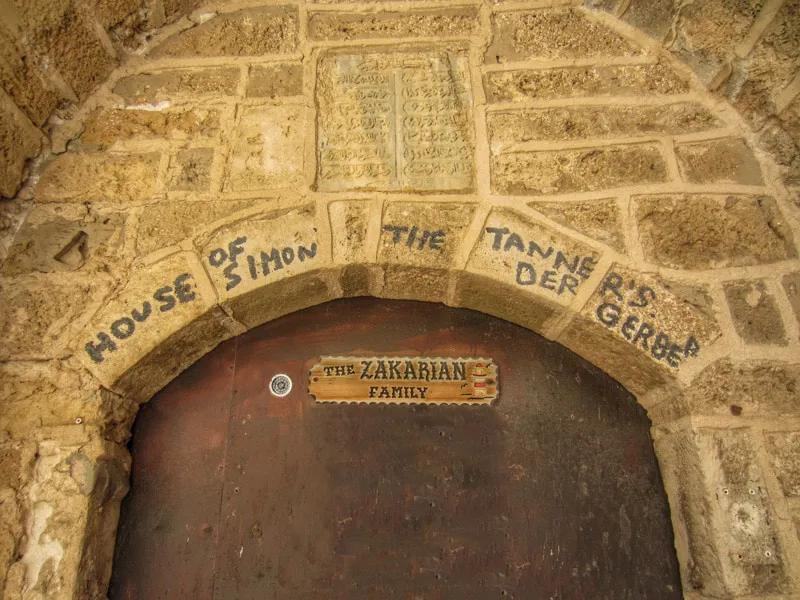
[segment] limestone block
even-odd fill
[[[650,389],[676,373],[684,363],[698,356],[722,334],[710,310],[702,310],[693,302],[687,300],[685,291],[654,275],[637,272],[618,264],[614,264],[590,299],[557,340],[613,376],[634,393]]]
[[[493,191],[498,194],[517,195],[539,195],[608,189],[641,184],[664,182],[668,180],[667,167],[659,146],[654,144],[623,145],[592,149],[575,149],[548,151],[520,151],[493,155],[491,167]]]
[[[384,207],[378,250],[378,263],[384,267],[384,285],[380,295],[393,298],[441,301],[445,298],[448,284],[448,271],[452,269],[464,235],[473,218],[475,209],[474,204],[390,202]]]
[[[138,11],[144,6],[142,0],[101,0],[96,3],[96,8],[94,12],[104,29],[110,29]]]
[[[303,164],[303,151],[306,128],[305,109],[300,106],[270,106],[244,108],[233,145],[225,189],[231,191],[249,191],[265,189],[295,189],[302,184],[304,179]]]
[[[172,139],[183,140],[217,136],[220,128],[220,117],[219,110],[204,108],[187,110],[172,110],[158,111],[150,110],[100,109],[95,111],[88,117],[84,131],[80,139],[85,144],[107,147],[118,141],[125,141],[133,139],[149,140],[164,139]]]
[[[333,260],[342,265],[370,262],[369,250],[365,246],[368,231],[370,210],[370,201],[360,200],[331,202],[328,208],[331,224],[331,231],[333,239]]]
[[[607,138],[664,135],[673,135],[701,131],[718,127],[722,124],[707,108],[691,103],[681,103],[665,106],[594,106],[535,109],[495,112],[488,114],[488,125],[492,149],[497,152],[515,143],[549,140],[556,141],[592,138]]]
[[[765,434],[766,447],[770,460],[771,466],[782,488],[784,495],[788,497],[795,497],[800,496],[800,432],[774,432]]]
[[[174,245],[191,236],[200,228],[222,218],[254,205],[257,201],[246,200],[225,202],[215,201],[192,201],[183,200],[174,202],[164,202],[143,207],[139,217],[136,246],[139,253],[144,255],[166,247]]]
[[[534,59],[596,58],[614,56],[632,56],[642,53],[635,45],[604,25],[587,19],[575,9],[557,9],[531,12],[510,12],[496,13],[492,18],[492,41],[485,55],[485,62],[489,64]]]
[[[235,95],[241,74],[238,68],[211,67],[195,69],[170,69],[132,75],[120,79],[114,87],[113,92],[121,97],[128,105],[145,104],[156,105],[161,102],[183,97],[194,99],[205,99],[211,96],[223,97]]]
[[[245,96],[253,98],[271,98],[301,95],[303,91],[303,68],[301,63],[281,63],[274,65],[250,66],[249,75]]]
[[[673,0],[632,0],[622,15],[622,20],[659,41],[663,40],[670,30],[678,4]]]
[[[786,345],[787,341],[784,327],[776,300],[768,291],[763,281],[739,281],[725,285],[725,293],[737,333],[748,343]]]
[[[625,237],[620,220],[619,208],[615,198],[573,202],[550,202],[544,201],[530,202],[528,206],[559,223],[610,246],[620,252],[625,252]]]
[[[796,272],[785,276],[782,282],[784,291],[786,294],[793,309],[796,318],[799,324],[800,322],[800,272]]]
[[[464,37],[477,34],[480,27],[479,13],[477,9],[469,7],[465,8],[429,10],[411,10],[399,12],[379,11],[374,13],[322,12],[312,14],[309,19],[309,37],[314,40],[346,40],[376,38],[409,37],[433,37],[456,36]]]
[[[294,52],[297,45],[298,16],[296,6],[269,6],[267,7],[249,8],[230,13],[220,14],[202,24],[172,36],[151,51],[150,56],[154,58],[169,57],[254,56],[269,54]]]
[[[563,234],[509,209],[497,208],[490,213],[479,238],[469,257],[464,274],[459,276],[456,292],[457,305],[484,311],[540,331],[545,321],[577,303],[578,294],[590,279],[596,281],[595,268],[600,257],[600,252]]]
[[[141,265],[130,272],[126,281],[109,297],[105,300],[77,341],[75,351],[84,365],[107,387],[128,394],[146,389],[154,392],[166,382],[143,368],[150,365],[144,359],[162,345],[168,353],[158,366],[159,372],[176,374],[192,362],[187,360],[198,346],[207,350],[220,342],[222,316],[212,309],[216,303],[216,298],[199,262],[189,253],[180,253],[168,257],[153,265]],[[177,335],[188,330],[192,331],[197,337],[182,347],[174,343]],[[204,316],[215,323],[205,322],[206,330],[198,330],[200,318]],[[134,389],[130,378],[139,379]],[[129,370],[128,379],[121,379]],[[148,383],[159,386],[153,390]]]
[[[77,202],[82,204],[90,202],[105,202],[117,204],[135,203],[151,200],[158,190],[158,174],[160,157],[159,153],[133,154],[114,154],[106,152],[90,153],[69,152],[59,156],[48,165],[43,172],[36,188],[36,200],[43,202]]]
[[[472,109],[467,48],[462,44],[432,46],[413,51],[396,52],[339,50],[323,55],[318,68],[317,103],[319,107],[317,125],[317,188],[321,191],[341,191],[355,189],[422,191],[468,191],[474,188]]]
[[[4,341],[0,346],[0,360],[25,359],[50,359],[62,354],[64,343],[78,332],[83,322],[80,318],[87,306],[99,300],[108,290],[108,279],[103,277],[86,278],[79,273],[69,277],[62,277],[51,275],[27,276],[15,278],[0,278],[0,294],[3,310],[0,314],[0,338]]]
[[[195,243],[199,249],[221,304],[230,308],[234,317],[249,327],[253,327],[277,316],[330,299],[327,277],[320,271],[330,263],[330,245],[319,237],[315,221],[315,209],[312,204],[301,207],[281,210],[238,221],[196,238]]]
[[[27,175],[25,161],[36,156],[42,148],[44,137],[31,121],[14,105],[13,101],[0,90],[0,146],[3,150],[0,166],[0,196],[9,198],[14,196]]]
[[[674,268],[695,269],[734,267],[773,262],[796,256],[791,231],[774,200],[768,197],[725,195],[685,195],[681,196],[643,196],[634,198],[636,215],[641,244],[646,258],[658,264]]]
[[[190,14],[193,10],[203,5],[202,0],[162,0],[166,18],[171,20],[172,18]]]
[[[168,189],[178,191],[191,191],[200,192],[208,190],[211,182],[211,173],[214,157],[214,148],[193,148],[179,151],[171,160],[168,178]]]
[[[523,102],[528,100],[610,96],[637,97],[648,95],[664,96],[687,93],[689,89],[688,82],[678,76],[673,69],[662,63],[651,65],[637,65],[578,67],[558,69],[526,69],[492,72],[484,74],[484,87],[488,103]]]
[[[45,80],[40,72],[30,62],[22,57],[18,45],[3,32],[0,32],[0,55],[3,59],[0,63],[0,86],[10,97],[16,105],[36,126],[41,126],[49,116],[58,103],[59,97],[54,91],[45,85]]]
[[[730,183],[748,185],[763,185],[760,166],[753,154],[742,139],[729,139],[687,144],[677,144],[675,149],[678,162],[684,180],[693,183]]]
[[[45,205],[34,206],[15,238],[0,269],[4,275],[21,275],[32,271],[45,272],[61,272],[101,268],[100,264],[117,259],[124,243],[126,217],[125,213],[94,209],[73,205]]]

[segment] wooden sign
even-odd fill
[[[312,368],[309,375],[309,393],[317,402],[410,404],[414,403],[441,404],[490,404],[499,397],[498,367],[491,358],[393,357],[323,356]]]

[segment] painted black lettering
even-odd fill
[[[418,247],[419,250],[423,250],[425,247],[430,236],[430,232],[426,230],[425,230],[419,240]]]
[[[408,248],[411,248],[415,240],[418,229],[416,226],[412,226],[410,230],[408,235],[406,244]]]
[[[651,355],[658,360],[665,358],[669,352],[670,346],[670,341],[668,335],[660,331],[655,338],[651,348]]]
[[[118,339],[128,339],[135,331],[135,323],[130,317],[123,317],[113,322],[110,328],[112,334]]]
[[[388,361],[389,369],[389,379],[401,379],[401,375],[398,369],[402,361]]]
[[[317,250],[317,245],[315,241],[311,246],[310,250],[307,248],[301,245],[298,248],[298,258],[302,263],[307,258],[315,258]]]
[[[466,362],[455,362],[453,365],[453,380],[457,380],[466,381]]]
[[[440,362],[439,380],[448,380],[448,381],[452,380],[451,377],[447,362]]]
[[[554,291],[556,290],[556,288],[554,276],[556,275],[556,271],[548,270],[543,272],[540,282],[540,286],[543,288]]]
[[[257,280],[258,274],[256,264],[255,257],[249,254],[246,258],[247,258],[248,269],[250,276],[252,280]]]
[[[113,352],[117,350],[117,346],[110,336],[103,332],[97,334],[98,343],[88,342],[85,346],[85,350],[92,360],[93,362],[100,363],[104,362],[103,351]]]
[[[641,340],[642,347],[646,350],[649,350],[648,343],[648,339],[652,336],[655,331],[647,322],[643,322],[640,327],[633,339],[632,342],[635,345]]]
[[[295,251],[290,247],[286,247],[281,251],[281,255],[284,265],[288,265],[292,263],[295,257]]]
[[[575,276],[568,274],[562,275],[562,278],[556,295],[561,295],[565,289],[572,293],[573,295],[577,295],[577,288],[580,282]]]
[[[162,304],[159,308],[160,312],[167,312],[173,309],[176,304],[176,299],[171,293],[174,289],[170,286],[167,286],[160,288],[154,293],[153,298]]]
[[[424,362],[420,362],[418,365],[418,379],[428,381],[430,380],[430,374],[428,364]]]
[[[248,238],[243,236],[236,239],[228,244],[228,248],[229,260],[234,263],[237,263],[237,258],[236,257],[244,252],[244,248],[243,247]]]
[[[503,248],[504,251],[508,252],[512,247],[516,249],[521,252],[525,251],[523,242],[521,238],[515,233],[511,233],[508,238]]]
[[[555,259],[553,269],[558,270],[562,264],[572,273],[576,272],[580,258],[580,257],[576,255],[570,264],[565,255],[560,251],[557,251]]]
[[[616,305],[611,303],[603,303],[597,307],[596,315],[599,321],[609,328],[615,327],[619,321],[621,312],[620,308]]]
[[[134,320],[138,322],[145,322],[152,312],[152,308],[150,302],[146,301],[143,304],[141,313],[138,309],[133,309],[131,314]]]
[[[439,230],[431,233],[430,241],[429,245],[432,250],[441,250],[443,246],[445,239],[445,231]]]
[[[624,299],[621,289],[624,283],[624,281],[622,277],[616,273],[612,272],[607,275],[603,282],[601,293],[603,295],[610,291],[615,295],[618,301],[622,302]]]
[[[403,391],[403,387],[401,386],[392,386],[391,390],[392,398],[404,398]]]
[[[195,300],[196,296],[195,292],[192,289],[191,285],[185,282],[191,279],[191,274],[182,274],[174,280],[173,285],[176,295],[180,303],[187,303]]]
[[[520,285],[533,285],[536,281],[536,272],[533,266],[529,263],[521,261],[517,264],[516,277],[516,283]]]
[[[580,266],[578,270],[577,274],[584,279],[588,279],[597,263],[592,257],[587,256],[582,259]]]
[[[269,254],[262,251],[260,253],[262,272],[265,277],[271,272],[270,262],[274,263],[273,270],[279,270],[283,268],[279,251],[273,247]]]
[[[385,225],[383,228],[384,231],[391,232],[393,235],[393,244],[397,245],[396,244],[400,242],[401,236],[404,233],[408,231],[408,227],[400,226]]]
[[[387,386],[381,386],[379,395],[377,396],[380,398],[389,398],[390,396]]]
[[[666,357],[666,361],[671,367],[675,368],[679,367],[681,359],[681,355],[682,349],[676,344],[672,344]]]
[[[686,357],[693,356],[697,356],[700,350],[700,346],[694,336],[690,336],[685,345],[683,352]]]
[[[375,397],[378,390],[378,387],[376,386],[370,386],[369,391],[369,396],[370,398],[374,398]]]
[[[484,229],[488,234],[493,234],[494,236],[492,247],[495,250],[500,250],[502,242],[502,238],[509,233],[509,229],[505,227],[503,228],[488,227]]]
[[[541,259],[546,259],[553,253],[554,249],[553,247],[548,247],[546,251],[542,251],[542,248],[534,241],[529,242],[528,255],[532,257],[535,253],[540,255]]]
[[[426,394],[428,390],[428,387],[417,387],[416,389],[419,391],[420,395],[421,398],[424,399],[426,398]]]
[[[228,256],[224,249],[220,248],[216,248],[210,252],[209,257],[209,262],[213,267],[218,268],[227,260]]]
[[[371,365],[373,361],[359,361],[363,368],[362,372],[359,379],[371,379],[373,378],[369,371]]]
[[[633,315],[629,315],[624,322],[621,328],[621,333],[627,340],[632,341],[637,325],[639,321],[638,317]]]
[[[347,367],[347,375],[355,375],[355,370],[353,365],[352,364],[348,364]]]
[[[243,280],[235,271],[238,266],[238,263],[230,263],[223,271],[223,275],[227,278],[226,290],[230,291],[236,287]]]
[[[375,372],[373,376],[374,379],[387,379],[386,363],[382,360],[378,360]]]
[[[417,375],[412,361],[405,361],[405,368],[404,379],[416,379]]]
[[[647,286],[640,286],[637,291],[638,299],[628,302],[629,306],[640,308],[646,307],[651,301],[656,299],[656,292],[651,288]]]

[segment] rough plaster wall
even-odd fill
[[[435,301],[482,310],[525,325],[573,349],[623,382],[647,407],[670,501],[686,597],[797,597],[800,583],[800,471],[797,466],[800,323],[797,194],[784,164],[759,150],[760,134],[670,58],[677,54],[696,69],[725,64],[726,45],[692,37],[720,26],[768,32],[766,4],[721,4],[736,15],[705,26],[685,2],[673,37],[674,12],[669,5],[643,13],[636,2],[609,7],[623,18],[582,8],[546,10],[541,2],[451,3],[366,3],[360,13],[331,0],[316,8],[302,3],[250,7],[229,5],[165,27],[79,107],[69,109],[51,135],[53,143],[25,191],[27,219],[8,245],[0,271],[0,399],[0,457],[4,526],[0,533],[0,574],[8,598],[94,598],[102,593],[127,461],[123,447],[136,406],[219,341],[276,316],[336,297],[364,294]],[[347,145],[379,124],[373,113],[405,110],[447,114],[435,126],[393,121],[413,141],[434,134],[433,151],[409,144],[408,169],[352,167],[377,156]],[[367,95],[340,111],[344,82],[371,68],[376,82],[387,68],[412,82],[434,76],[434,103],[406,90],[417,107],[375,106]],[[422,231],[446,230],[444,248],[435,251],[396,227],[413,225]],[[80,71],[60,77],[56,90],[92,89],[96,75]],[[296,257],[316,241],[316,255],[277,268],[273,252]],[[175,3],[158,10],[171,18],[195,7]],[[672,55],[624,23],[666,40]],[[55,53],[72,48],[56,36],[46,41]],[[763,126],[792,128],[783,112]],[[86,50],[101,71],[111,64]],[[57,21],[69,31],[82,19]]]

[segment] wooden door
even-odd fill
[[[528,599],[677,599],[682,598],[668,509],[643,409],[620,385],[572,353],[520,327],[475,312],[423,303],[354,299],[334,302],[287,316],[226,342],[185,372],[142,408],[134,427],[132,488],[122,507],[110,599],[276,600],[359,599],[437,600]],[[309,368],[323,355],[489,356],[500,366],[500,398],[494,406],[468,406],[317,404],[307,393]],[[275,373],[286,373],[294,383],[288,397],[272,395],[269,382]]]

